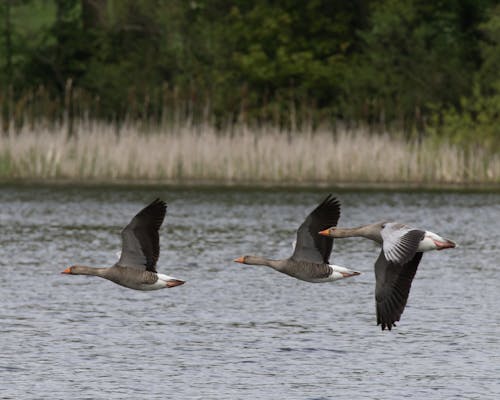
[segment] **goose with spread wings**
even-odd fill
[[[120,257],[117,263],[111,267],[98,268],[79,265],[72,266],[64,270],[62,274],[81,275],[94,275],[111,281],[127,288],[144,291],[175,287],[184,284],[182,280],[156,272],[156,266],[160,251],[158,230],[162,224],[166,214],[167,206],[164,201],[157,199],[140,211],[121,232],[122,242],[122,249]]]
[[[354,228],[346,228],[332,227],[319,232],[322,236],[333,238],[362,237],[370,239],[380,244],[382,249],[375,263],[375,269],[376,285],[375,289],[377,324],[381,326],[382,330],[390,330],[401,317],[407,302],[412,282],[424,251],[439,250],[456,247],[456,243],[433,232],[417,229],[401,223],[384,221],[374,223]]]
[[[336,224],[340,216],[340,204],[334,196],[328,195],[307,217],[298,230],[294,252],[291,257],[280,260],[273,260],[258,256],[248,255],[237,258],[235,261],[243,264],[267,266],[277,271],[307,282],[318,283],[334,281],[353,276],[360,273],[338,265],[330,264],[329,260],[333,245],[333,238],[318,235],[319,231]]]

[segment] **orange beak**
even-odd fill
[[[322,231],[319,232],[320,235],[325,236],[331,236],[329,235],[330,231],[331,228],[327,228],[329,229],[326,229]]]
[[[70,267],[66,268],[63,272],[62,270],[61,274],[71,274],[71,268]]]
[[[236,259],[232,261],[235,261],[233,262],[244,263],[244,258],[243,256]]]

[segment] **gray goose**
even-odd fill
[[[375,290],[377,325],[381,325],[382,330],[391,329],[400,318],[406,305],[412,283],[424,251],[439,250],[456,247],[456,243],[435,233],[418,229],[397,222],[381,221],[375,223],[353,228],[344,228],[332,227],[319,232],[322,236],[334,238],[361,237],[370,239],[381,245],[382,249],[375,263],[375,269],[376,285]]]
[[[164,201],[157,199],[139,212],[121,232],[122,242],[122,251],[118,261],[113,267],[96,268],[78,265],[72,266],[64,270],[62,274],[81,275],[94,275],[111,281],[125,287],[143,291],[174,287],[185,283],[183,281],[164,274],[157,273],[156,264],[159,257],[159,236],[158,231],[165,217],[167,206]]]
[[[297,237],[294,252],[290,258],[279,260],[273,260],[262,257],[249,255],[243,256],[234,260],[235,262],[252,265],[260,265],[270,267],[277,271],[301,280],[314,283],[330,282],[349,277],[359,275],[359,272],[353,271],[344,267],[328,263],[333,245],[333,239],[328,237],[323,237],[318,235],[318,231],[326,228],[332,225],[336,225],[340,215],[340,204],[336,198],[329,194],[308,216],[299,228],[297,232]]]

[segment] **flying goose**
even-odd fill
[[[376,286],[375,290],[377,321],[377,325],[381,325],[382,330],[391,329],[400,318],[407,302],[411,285],[423,253],[432,250],[440,250],[456,247],[456,243],[435,233],[414,228],[401,223],[384,221],[353,228],[344,228],[332,227],[318,232],[325,237],[337,238],[356,237],[362,237],[370,239],[380,244],[382,249],[378,258],[375,263]]]
[[[164,274],[157,273],[156,264],[159,257],[159,236],[158,231],[165,217],[167,206],[163,200],[156,199],[137,214],[121,232],[122,242],[122,250],[118,261],[114,266],[106,268],[97,268],[75,265],[64,270],[62,274],[83,275],[95,275],[114,282],[125,287],[143,291],[174,287],[185,283],[183,281]]]
[[[324,229],[329,226],[336,225],[340,215],[340,204],[336,198],[329,194],[309,215],[298,229],[296,242],[294,252],[290,258],[279,260],[273,260],[262,257],[249,255],[238,258],[234,260],[235,262],[252,265],[259,265],[271,267],[277,271],[307,282],[318,283],[334,281],[352,276],[359,275],[359,272],[353,271],[346,268],[329,263],[329,259],[333,245],[333,238],[318,236],[318,231]]]

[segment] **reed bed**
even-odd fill
[[[285,132],[271,128],[251,129],[245,126],[237,126],[221,132],[208,124],[193,126],[188,123],[150,129],[146,132],[133,123],[117,129],[112,125],[94,122],[81,121],[73,125],[73,135],[67,136],[67,127],[25,127],[0,137],[0,180],[60,180],[112,182],[116,180],[169,182],[204,181],[223,183],[306,183],[323,182],[329,184],[346,182],[353,183],[438,184],[442,183],[465,184],[500,184],[500,154],[490,154],[486,149],[477,149],[473,152],[447,143],[437,143],[430,140],[410,141],[387,134],[375,135],[363,130],[333,132],[326,129],[313,132]]]

